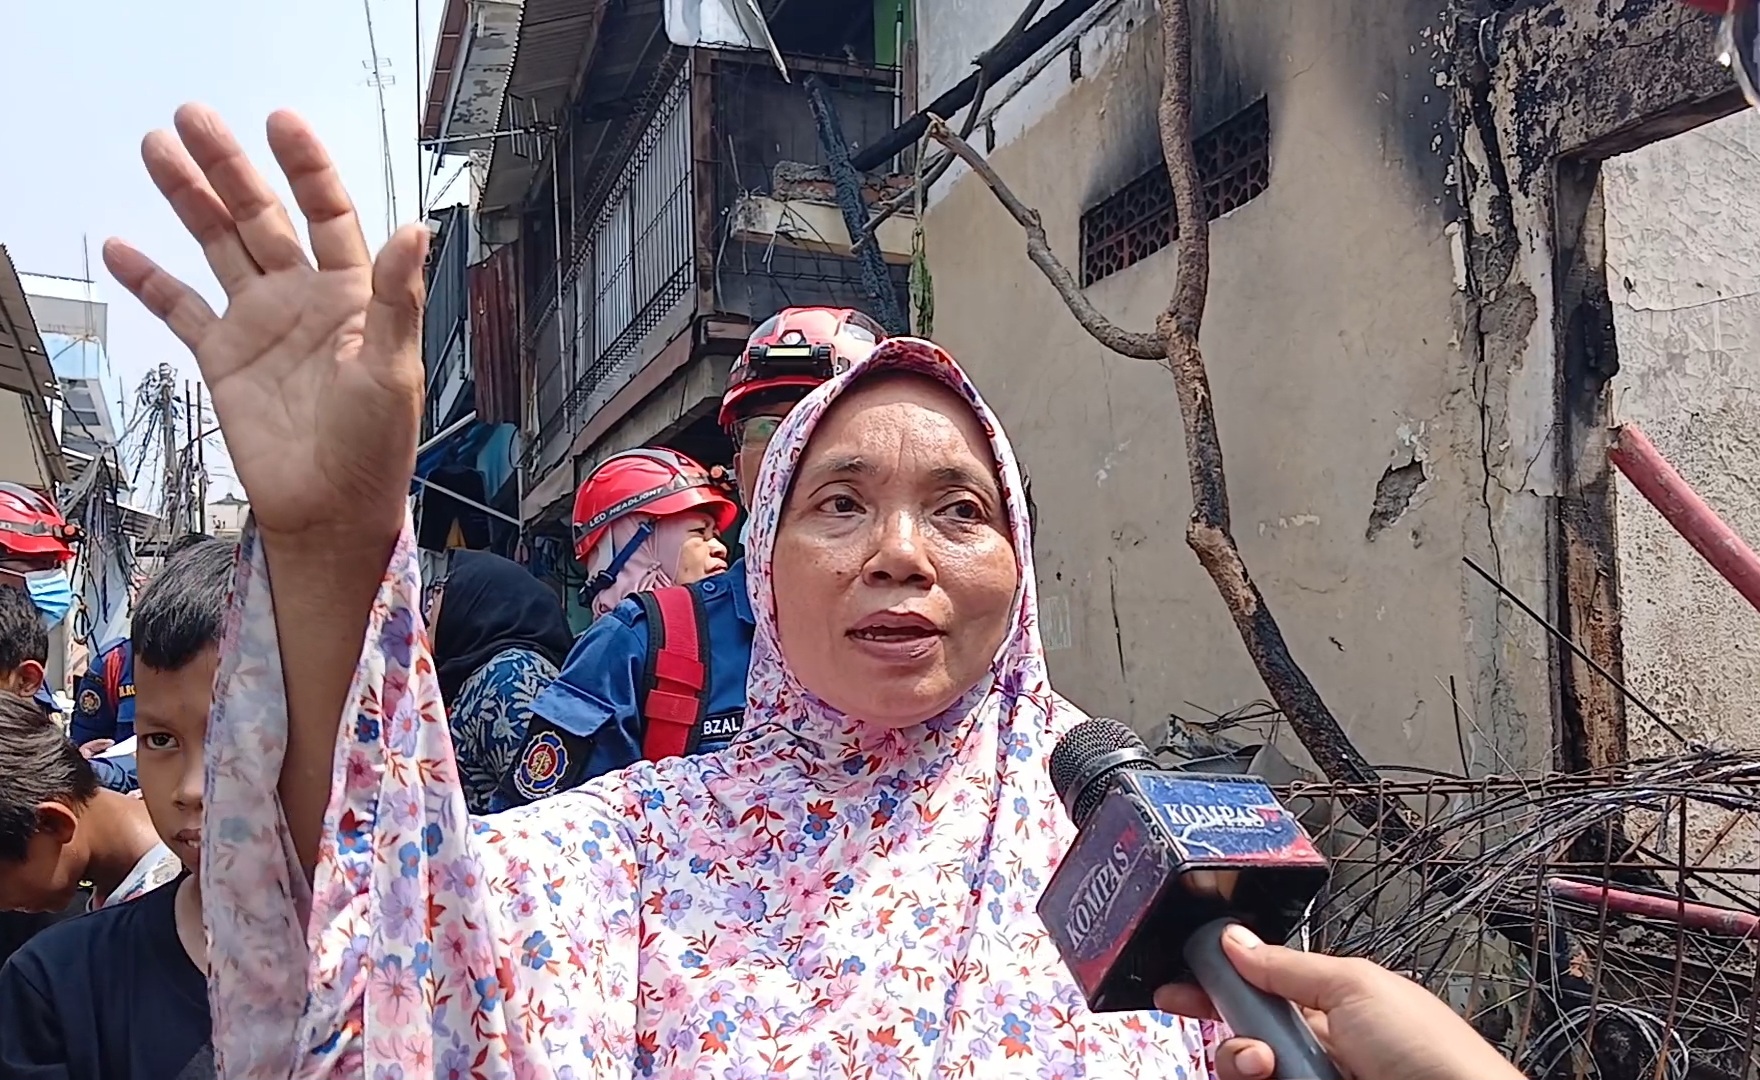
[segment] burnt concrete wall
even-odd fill
[[[1483,772],[1548,760],[1550,691],[1544,638],[1511,635],[1460,568],[1463,553],[1503,565],[1544,592],[1546,526],[1539,499],[1501,517],[1488,505],[1505,449],[1490,441],[1483,367],[1469,345],[1466,236],[1452,186],[1458,175],[1451,27],[1422,5],[1354,0],[1220,0],[1198,4],[1196,58],[1200,131],[1263,96],[1271,112],[1270,187],[1212,226],[1213,274],[1204,342],[1228,466],[1237,540],[1299,659],[1352,737],[1372,760]],[[1044,624],[1057,688],[1088,710],[1119,715],[1153,736],[1174,711],[1189,717],[1243,706],[1265,695],[1211,584],[1182,542],[1190,501],[1176,402],[1165,371],[1108,354],[1084,335],[1025,256],[1020,232],[969,175],[946,187],[927,215],[939,337],[969,366],[1004,419],[1033,477],[1043,523],[1037,545]],[[1043,219],[1053,248],[1072,266],[1079,258],[1080,215],[1158,159],[1154,114],[1161,69],[1155,10],[1149,0],[1123,0],[1081,40],[1079,65],[1058,61],[997,117],[994,164]],[[1015,4],[946,0],[923,4],[924,101],[946,88],[1009,23]],[[1091,286],[1087,295],[1114,319],[1147,330],[1171,293],[1175,257],[1167,248]],[[1536,310],[1517,296],[1496,315],[1518,329]]]
[[[1203,335],[1228,464],[1237,539],[1302,664],[1370,759],[1480,772],[1612,761],[1627,752],[1626,710],[1618,692],[1563,650],[1545,629],[1461,564],[1471,557],[1616,673],[1623,671],[1618,526],[1626,520],[1603,453],[1620,353],[1603,262],[1620,241],[1600,194],[1601,162],[1737,109],[1729,75],[1714,63],[1715,21],[1674,0],[1468,0],[1434,7],[1386,0],[1195,0],[1196,121],[1200,132],[1262,96],[1271,111],[1270,186],[1212,226],[1212,299]],[[1116,713],[1153,735],[1172,711],[1227,710],[1264,694],[1211,586],[1181,542],[1189,501],[1177,409],[1166,373],[1109,355],[1085,337],[1024,255],[1020,234],[978,182],[956,170],[926,214],[940,336],[971,367],[1002,414],[1036,479],[1044,625],[1058,688],[1088,709]],[[1023,199],[1042,213],[1052,246],[1073,267],[1080,256],[1081,214],[1153,165],[1160,66],[1153,0],[1113,0],[1073,46],[997,114],[983,146]],[[921,99],[960,79],[1019,9],[1003,0],[924,0]],[[1174,255],[1165,249],[1089,287],[1088,297],[1115,320],[1146,330],[1171,293]],[[1642,633],[1633,671],[1692,655]],[[1650,746],[1634,722],[1632,749]]]

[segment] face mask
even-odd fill
[[[739,541],[742,548],[748,546],[749,542],[749,536],[753,521],[752,516],[748,512],[740,528]]]
[[[40,613],[47,628],[52,629],[63,621],[73,606],[74,596],[69,577],[65,570],[31,572],[25,575],[28,594]]]

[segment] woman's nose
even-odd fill
[[[884,517],[877,544],[864,569],[864,578],[872,585],[904,583],[926,585],[935,581],[935,570],[928,557],[915,516],[906,511]]]
[[[726,544],[719,536],[709,538],[709,547],[712,557],[724,560],[728,552]]]

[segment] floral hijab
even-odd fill
[[[640,764],[544,802],[473,822],[466,817],[435,681],[417,624],[415,551],[406,533],[375,604],[351,710],[340,728],[326,838],[302,930],[300,878],[273,799],[287,729],[271,606],[260,548],[247,538],[210,732],[203,882],[211,940],[213,1032],[223,1078],[283,1077],[802,1080],[1209,1078],[1209,1026],[1154,1013],[1090,1015],[1035,914],[1034,902],[1073,835],[1044,770],[1055,738],[1085,717],[1051,692],[1043,663],[1019,470],[996,420],[950,357],[925,341],[895,340],[804,401],[778,432],[760,473],[748,563],[756,625],[745,732],[717,754]],[[770,558],[787,483],[817,422],[850,383],[880,368],[921,372],[958,390],[981,420],[1000,463],[1022,576],[1014,626],[987,679],[941,716],[909,731],[886,731],[832,711],[793,680],[777,644]]]

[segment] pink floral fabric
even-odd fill
[[[222,1077],[519,1078],[566,1080],[949,1080],[1210,1077],[1211,1026],[1155,1013],[1090,1015],[1033,910],[1072,833],[1044,767],[1056,738],[1084,717],[1052,692],[1044,671],[1019,469],[995,419],[951,358],[929,343],[896,339],[798,407],[775,438],[760,475],[748,555],[756,628],[745,733],[722,753],[641,764],[546,801],[472,823],[466,816],[431,664],[418,623],[415,554],[406,533],[376,603],[351,711],[340,727],[326,840],[302,934],[298,880],[273,797],[287,726],[262,555],[247,541],[211,732],[204,883],[211,942],[215,1045]],[[794,681],[777,649],[770,556],[787,481],[823,412],[851,382],[879,367],[920,371],[959,390],[983,422],[1002,469],[1023,577],[1014,627],[987,680],[941,716],[910,732],[886,732],[830,710]]]

